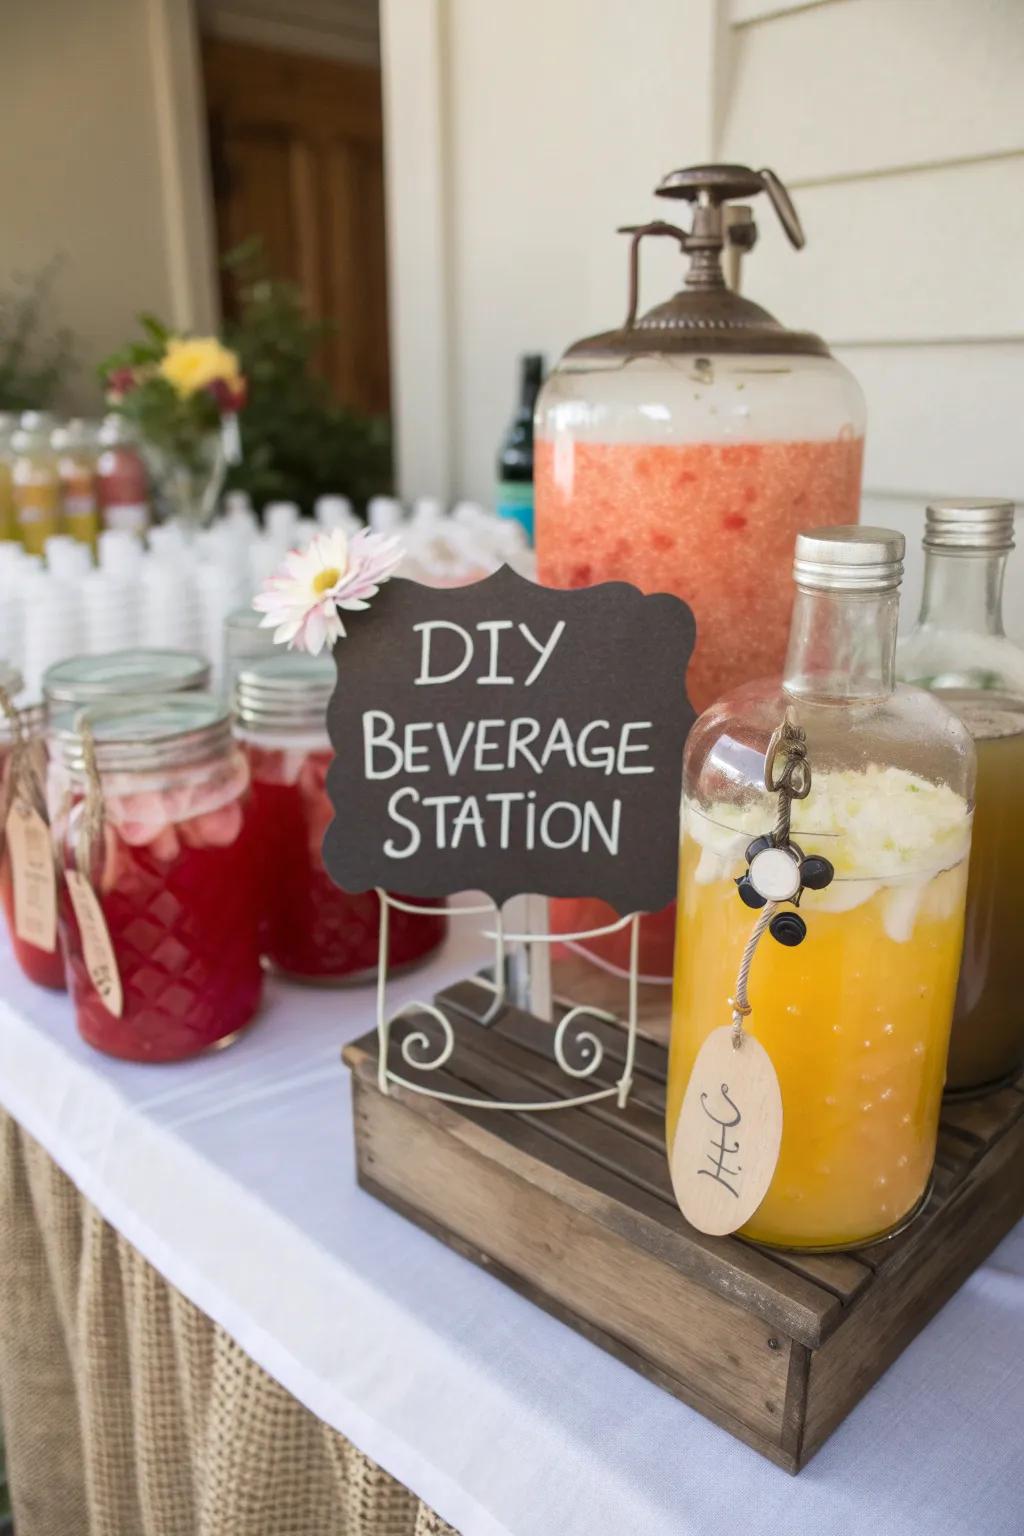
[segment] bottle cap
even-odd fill
[[[314,657],[306,654],[289,652],[269,655],[244,662],[236,677],[235,707],[238,720],[244,729],[272,732],[325,731],[326,710],[337,681],[336,666],[330,654]]]
[[[799,533],[796,539],[793,572],[795,581],[801,588],[815,590],[881,592],[898,588],[902,578],[905,541],[903,534],[887,529],[860,525],[815,528]]]
[[[933,549],[985,553],[1011,550],[1014,546],[1014,520],[1015,510],[1013,502],[1000,498],[963,498],[938,501],[929,504],[926,509],[926,527],[923,542],[925,549]]]

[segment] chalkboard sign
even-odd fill
[[[683,602],[667,594],[647,596],[624,582],[567,592],[534,585],[505,567],[482,581],[456,589],[434,589],[400,578],[385,584],[367,611],[346,616],[347,636],[334,646],[339,679],[326,716],[336,757],[326,780],[335,815],[324,842],[325,866],[336,883],[352,893],[378,886],[420,898],[478,888],[499,903],[516,894],[602,897],[622,914],[660,909],[675,897],[682,749],[694,713],[686,695],[685,675],[695,636],[694,616]]]

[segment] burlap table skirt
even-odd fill
[[[225,1332],[176,1291],[97,1213],[36,1142],[0,1111],[0,1398],[17,1536],[456,1536],[452,1528],[337,1433],[320,1422],[252,1361]]]

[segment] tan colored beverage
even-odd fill
[[[937,690],[937,695],[959,715],[974,736],[977,753],[977,792],[969,873],[963,956],[951,1040],[946,1088],[950,1091],[980,1091],[1018,1073],[1024,1063],[1024,990],[1022,986],[1020,922],[1024,906],[1020,883],[1024,854],[1024,701],[1009,696],[963,690]]]

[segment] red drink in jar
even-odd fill
[[[89,1043],[110,1054],[138,1061],[176,1061],[227,1041],[252,1021],[262,990],[248,765],[232,740],[227,707],[207,694],[173,695],[153,703],[92,705],[82,716],[93,734],[102,806],[102,831],[93,841],[89,875],[109,936],[124,998],[120,1017],[111,1012],[95,985],[77,917],[68,898],[62,901],[61,916],[70,985],[80,1032]],[[51,773],[51,812],[67,870],[78,870],[90,775],[81,731],[66,727],[55,732],[55,763]]]
[[[4,837],[0,849],[0,896],[15,958],[26,977],[38,985],[57,990],[65,989],[64,960],[57,941],[51,949],[46,949],[18,935],[14,899],[14,882],[10,850]],[[43,709],[37,706],[18,711],[23,744],[21,750],[31,754],[26,770],[33,778],[38,788],[33,800],[42,798],[41,790],[45,761],[43,735],[45,716]],[[16,730],[6,715],[0,714],[0,806],[7,806],[10,789],[8,779],[13,770]],[[11,700],[21,687],[20,678],[0,665],[0,686]]]
[[[326,775],[332,756],[325,725],[326,707],[337,678],[333,660],[299,655],[279,655],[252,662],[240,672],[237,687],[238,731],[244,741],[251,768],[255,828],[261,870],[262,940],[264,954],[278,970],[296,979],[325,983],[355,981],[371,975],[378,965],[379,899],[374,891],[347,893],[335,885],[324,868],[321,851],[324,834],[334,815],[326,790]],[[396,969],[420,961],[438,949],[447,929],[443,912],[408,913],[393,907],[389,925],[389,966]]]

